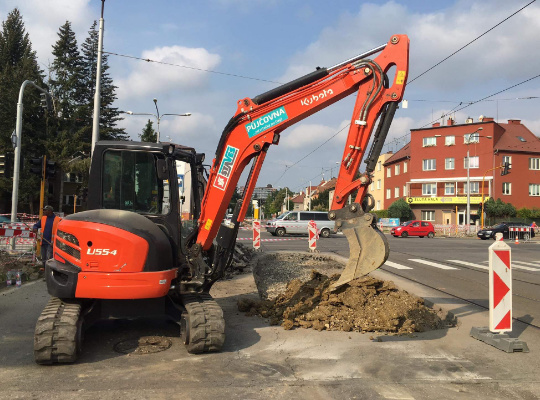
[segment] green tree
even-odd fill
[[[510,203],[506,203],[499,198],[496,201],[492,198],[491,198],[484,202],[484,210],[486,214],[490,218],[505,218],[514,217],[517,215],[517,211],[515,207]]]
[[[141,134],[139,134],[139,137],[142,142],[150,142],[154,143],[157,142],[157,133],[153,128],[153,122],[149,119],[143,130]]]
[[[269,217],[273,214],[279,215],[281,212],[283,204],[284,204],[287,193],[290,195],[291,191],[287,188],[283,188],[273,192],[268,197],[265,202],[265,214]]]
[[[403,199],[398,199],[389,206],[388,211],[388,218],[399,218],[404,221],[414,219],[414,215],[409,204]]]
[[[88,33],[88,36],[82,46],[82,64],[83,86],[83,101],[81,105],[81,113],[87,122],[84,127],[85,131],[85,136],[90,144],[91,138],[91,130],[93,122],[93,114],[97,67],[97,61],[99,34],[96,21],[94,21]],[[102,54],[101,74],[100,105],[100,140],[127,140],[128,137],[124,129],[116,126],[117,122],[124,119],[120,117],[120,112],[113,104],[117,98],[116,93],[117,88],[109,74],[108,55]]]
[[[312,209],[318,211],[329,211],[329,199],[330,189],[326,190],[325,190],[319,194],[317,198],[312,200]]]
[[[19,10],[16,8],[7,15],[6,20],[2,22],[2,29],[0,33],[0,153],[13,152],[11,136],[15,129],[18,97],[22,83],[26,80],[33,80],[39,87],[44,87],[43,78],[43,72],[38,66],[36,54],[32,49],[32,45]],[[36,157],[44,153],[44,141],[46,130],[45,114],[40,105],[39,91],[27,86],[23,98],[22,133],[23,131],[21,154],[25,160]],[[29,173],[29,168],[21,170],[19,186],[19,198],[18,211],[23,212],[36,212],[32,205],[39,199],[39,178]],[[0,178],[0,185],[1,196],[4,204],[11,204],[12,179]],[[7,205],[3,211],[7,212],[11,207]]]

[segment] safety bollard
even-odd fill
[[[260,232],[260,221],[253,220],[253,247],[257,252],[260,248],[261,241]]]
[[[316,248],[317,246],[318,232],[317,227],[315,221],[311,220],[308,223],[309,243],[309,251],[312,252],[317,252]]]
[[[497,233],[495,242],[489,248],[489,330],[492,332],[504,332],[512,330],[512,281],[511,258],[511,248],[502,239],[502,234]]]

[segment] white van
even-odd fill
[[[308,222],[311,220],[315,221],[320,237],[327,238],[333,233],[335,233],[334,229],[335,223],[329,220],[327,212],[313,211],[289,211],[282,214],[275,219],[268,221],[266,225],[266,231],[275,236],[283,236],[286,234],[308,234]]]

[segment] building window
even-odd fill
[[[407,195],[407,187],[405,184],[403,187],[403,196],[406,197]]]
[[[445,183],[445,195],[455,195],[455,187],[454,183]]]
[[[394,196],[395,198],[399,198],[399,187],[395,187]]]
[[[511,195],[511,183],[509,182],[503,182],[502,189],[502,194],[505,195]]]
[[[388,167],[387,170],[387,177],[390,178],[391,176],[391,167]]]
[[[373,192],[374,188],[374,183],[372,182],[370,186],[370,192]]]
[[[540,184],[529,184],[529,196],[540,196]]]
[[[382,166],[382,162],[380,160],[377,164],[377,171],[381,171]]]
[[[430,210],[426,211],[422,210],[421,213],[421,219],[425,221],[435,221],[435,212],[434,210]]]
[[[436,170],[436,159],[427,159],[423,160],[423,170],[426,171]]]
[[[407,173],[408,167],[408,162],[404,162],[404,173]]]
[[[387,189],[386,192],[386,199],[390,199],[391,197],[391,189]]]
[[[381,179],[378,179],[377,182],[377,189],[380,190],[381,188]]]
[[[529,169],[532,170],[540,170],[540,158],[529,158]]]
[[[377,200],[377,204],[376,208],[377,210],[381,210],[381,201],[379,200]]]
[[[480,185],[479,182],[470,182],[471,194],[476,194],[480,193],[479,188]],[[464,193],[467,194],[467,185],[468,184],[464,183]]]
[[[446,146],[450,146],[455,145],[455,136],[446,136],[445,139],[445,144]]]
[[[78,173],[71,172],[69,173],[65,173],[64,176],[64,182],[67,182],[78,183],[82,182],[83,178],[82,174]]]
[[[455,169],[455,159],[453,158],[446,158],[445,161],[445,169],[447,170],[451,170]]]
[[[511,165],[512,161],[512,157],[510,156],[503,156],[502,160],[503,164],[507,162]]]
[[[401,165],[397,164],[395,166],[395,175],[399,175],[400,173],[400,166]]]
[[[479,157],[477,156],[474,156],[470,157],[470,169],[479,168]],[[467,159],[465,156],[464,161],[464,169],[467,169]]]
[[[464,137],[464,142],[465,144],[472,143],[478,143],[479,141],[480,134],[478,133],[474,133],[470,134],[465,134]]]
[[[436,137],[427,137],[423,138],[423,147],[427,147],[436,146]]]
[[[436,196],[437,192],[436,183],[425,183],[423,184],[422,185],[422,194],[428,196],[426,195],[432,196]]]

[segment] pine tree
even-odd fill
[[[157,142],[157,133],[153,128],[153,122],[149,119],[142,132],[142,133],[138,135],[142,142],[150,142],[154,143]]]
[[[101,79],[100,122],[100,140],[127,140],[128,137],[123,128],[116,127],[117,121],[124,119],[120,117],[120,111],[112,105],[117,98],[116,93],[117,88],[114,84],[108,72],[109,67],[108,62],[108,56],[102,53]],[[96,78],[98,49],[99,33],[96,27],[98,22],[94,21],[88,33],[88,37],[82,45],[83,76],[84,88],[84,103],[82,106],[85,119],[89,119],[90,135],[89,139],[91,139],[91,134]]]
[[[13,152],[11,136],[16,126],[17,105],[19,93],[22,83],[26,80],[33,80],[37,86],[43,87],[43,71],[39,68],[35,51],[33,51],[29,36],[26,32],[23,20],[19,10],[15,8],[2,23],[2,29],[0,33],[0,153]],[[21,156],[26,160],[37,157],[45,153],[44,141],[47,129],[43,111],[40,106],[39,92],[28,85],[23,96],[23,115]],[[39,197],[39,178],[29,173],[29,168],[21,169],[19,185],[19,197],[18,212],[35,212],[32,206]],[[2,178],[0,182],[0,210],[7,213],[11,208],[12,179]]]

